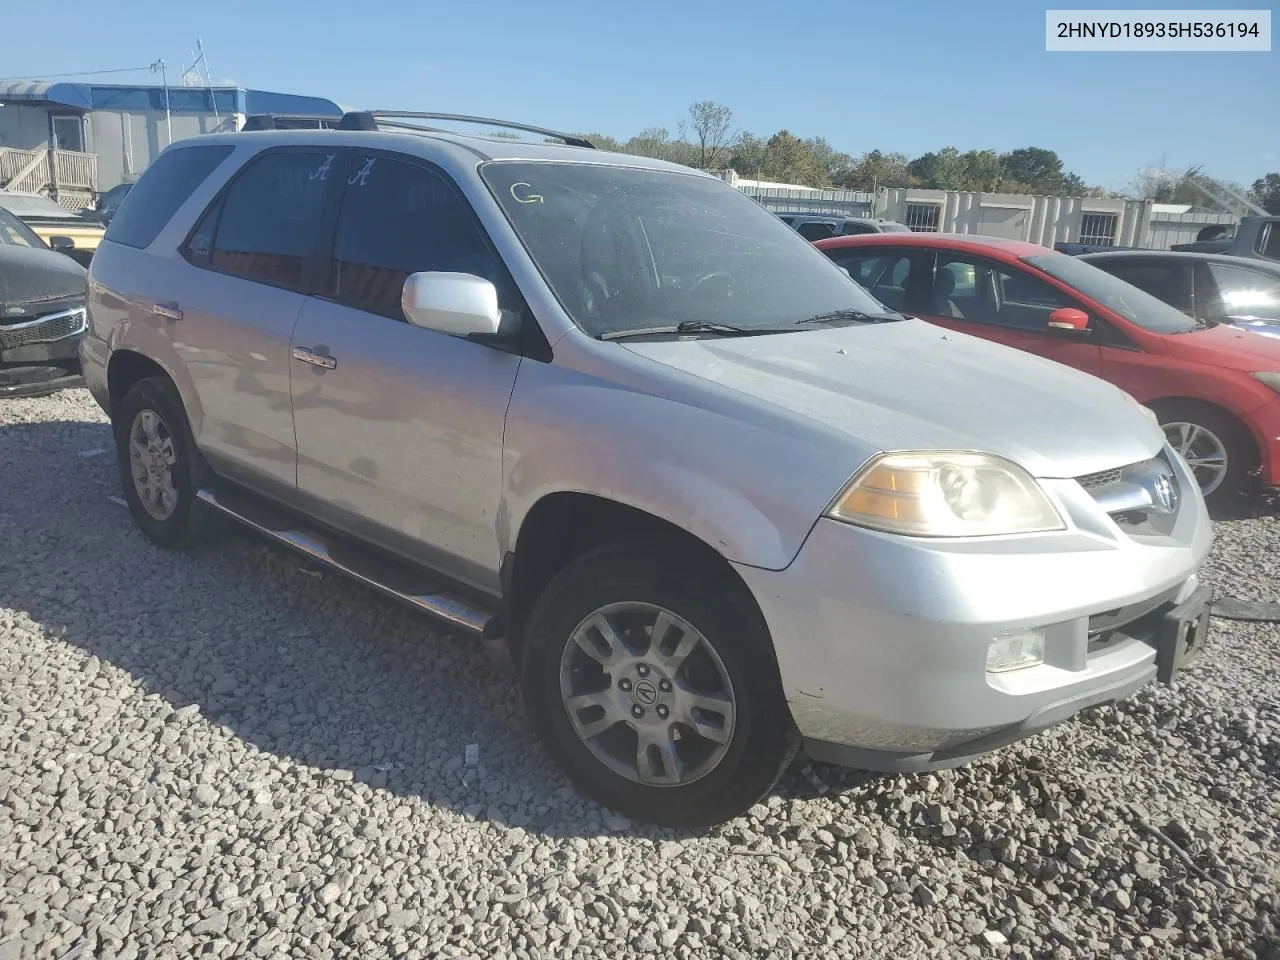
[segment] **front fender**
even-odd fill
[[[759,417],[748,399],[739,404],[708,392],[703,404],[696,390],[658,389],[553,364],[522,363],[508,413],[504,449],[504,497],[498,516],[498,538],[503,552],[512,550],[524,519],[537,502],[551,493],[574,492],[605,498],[645,512],[685,529],[731,561],[775,571],[789,566],[819,516],[864,459],[846,444],[829,442],[825,427],[769,410]]]

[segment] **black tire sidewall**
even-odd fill
[[[179,547],[188,545],[196,529],[199,505],[196,495],[198,487],[194,469],[198,459],[183,408],[174,388],[165,381],[153,378],[140,381],[132,386],[121,401],[113,425],[117,448],[117,457],[123,494],[135,523],[150,540],[163,547]],[[158,520],[147,513],[135,488],[129,457],[129,435],[136,416],[148,408],[160,416],[173,439],[176,456],[173,472],[174,485],[178,495],[177,508],[168,519]]]
[[[626,815],[667,826],[706,827],[743,813],[775,784],[799,745],[781,687],[768,633],[745,588],[730,575],[701,560],[673,559],[661,540],[617,544],[594,550],[570,564],[553,579],[536,602],[528,620],[522,658],[522,690],[536,727],[554,758],[583,792]],[[617,775],[595,758],[573,728],[560,694],[560,667],[563,651],[574,629],[590,614],[611,602],[640,601],[658,604],[692,623],[715,646],[733,686],[735,701],[735,732],[727,753],[714,770],[687,786],[668,787],[644,786]]]

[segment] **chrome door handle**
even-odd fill
[[[183,311],[179,309],[176,303],[171,303],[167,304],[154,304],[151,309],[154,315],[173,321],[181,321],[184,317]]]
[[[291,356],[296,360],[330,370],[335,369],[337,364],[336,358],[328,355],[323,355],[303,347],[293,347]]]

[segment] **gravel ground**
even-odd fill
[[[528,732],[509,668],[489,649],[443,634],[421,617],[239,532],[190,556],[164,553],[145,543],[120,504],[108,429],[87,393],[0,403],[0,960],[34,957],[731,957],[1280,957],[1280,631],[1275,624],[1214,620],[1213,648],[1176,690],[1152,689],[953,773],[877,778],[803,763],[752,814],[703,836],[682,835],[630,823],[574,794]],[[1223,594],[1280,600],[1280,526],[1272,510],[1221,524],[1208,576]]]

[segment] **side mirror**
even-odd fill
[[[1074,333],[1084,333],[1089,331],[1089,315],[1078,308],[1064,307],[1055,310],[1048,315],[1047,326],[1050,330],[1057,330]]]
[[[52,250],[63,253],[68,253],[75,248],[74,240],[70,237],[62,235],[56,235],[49,238],[49,245]]]
[[[492,336],[498,334],[501,318],[496,287],[491,282],[470,274],[438,272],[421,272],[410,275],[403,285],[401,305],[406,318],[415,326],[459,337]]]

